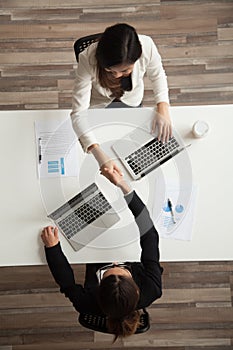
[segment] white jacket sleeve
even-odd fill
[[[88,130],[87,115],[87,111],[90,105],[91,94],[92,84],[92,79],[93,69],[90,64],[88,55],[87,50],[79,54],[79,59],[73,91],[72,104],[72,108],[71,117],[73,128],[78,137],[81,144],[86,153],[88,147],[93,143],[97,143],[94,134]]]
[[[147,52],[147,58],[148,60],[146,69],[146,73],[152,84],[153,92],[154,92],[155,102],[157,104],[160,102],[166,102],[169,104],[168,86],[167,81],[167,77],[165,73],[164,69],[162,65],[161,57],[152,39],[153,38],[147,37],[148,43],[150,48]]]

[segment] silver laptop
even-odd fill
[[[98,187],[94,182],[86,188],[53,212],[47,216],[53,220],[76,252],[87,245],[101,234],[120,220],[120,218]]]
[[[167,142],[163,144],[162,142],[158,140],[156,136],[150,133],[150,123],[142,125],[123,137],[123,138],[115,142],[112,146],[112,148],[130,174],[133,179],[136,180],[141,178],[173,157],[189,146],[182,145],[182,140],[178,136],[174,130],[173,133],[173,137]]]

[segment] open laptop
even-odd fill
[[[150,123],[148,122],[135,129],[113,144],[112,148],[132,177],[135,180],[139,179],[164,163],[191,145],[184,146],[178,135],[173,130],[173,137],[167,142],[163,144],[162,142],[157,139],[156,135],[152,135],[150,131]]]
[[[95,183],[93,183],[50,214],[47,216],[53,220],[76,252],[88,244],[106,230],[121,219]]]

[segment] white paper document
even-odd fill
[[[78,151],[77,138],[73,130],[70,118],[64,121],[55,120],[35,121],[35,127],[37,154],[38,174],[39,178],[61,177],[70,176],[78,176]]]
[[[165,197],[161,208],[158,208],[155,201],[153,208],[152,214],[152,218],[157,229],[160,237],[167,238],[185,240],[191,240],[192,236],[192,232],[194,219],[195,215],[195,207],[197,190],[196,186],[192,185],[183,186],[167,185],[165,192]],[[158,216],[158,210],[160,211]]]

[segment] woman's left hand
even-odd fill
[[[58,229],[57,227],[47,226],[42,230],[41,237],[44,244],[47,248],[53,247],[54,246],[58,244],[59,240],[58,233]]]
[[[169,111],[169,105],[165,102],[161,102],[157,104],[157,109],[154,118],[152,122],[152,133],[154,133],[157,126],[158,132],[158,140],[164,142],[162,143],[170,141],[169,140],[172,136],[172,128],[170,116]]]

